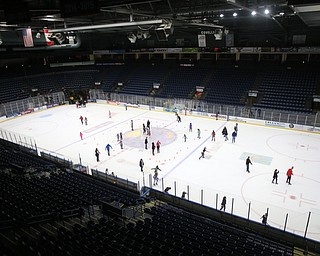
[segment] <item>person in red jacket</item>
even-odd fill
[[[291,177],[293,174],[293,167],[294,169],[293,165],[292,167],[288,169],[287,173],[287,177],[286,184],[287,182],[290,186],[291,184]]]
[[[211,141],[215,141],[215,131],[213,130],[211,134]]]

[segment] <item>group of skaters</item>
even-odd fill
[[[234,131],[232,133],[232,143],[235,143],[236,138],[238,134],[238,123],[236,123],[234,127]],[[222,131],[222,135],[224,136],[226,142],[227,141],[229,140],[228,135],[228,131],[226,127],[227,126],[225,126]]]
[[[146,135],[147,135],[144,140],[144,146],[147,151],[148,149],[149,139],[150,139],[151,133],[150,121],[148,119],[146,125],[143,122],[143,134]],[[157,142],[153,142],[152,141],[151,146],[152,155],[155,155],[155,149],[157,153],[160,153],[160,148],[161,144],[160,140],[155,141]],[[148,137],[149,135],[149,138]]]
[[[294,167],[292,165],[292,167],[288,169],[286,175],[287,177],[286,182],[288,185],[292,185],[291,183],[291,179],[293,175],[293,171]],[[277,169],[275,169],[273,175],[272,183],[278,184],[278,178],[279,170]]]
[[[80,119],[82,126],[83,124],[88,125],[88,121],[87,117],[83,117],[82,114],[79,119]]]
[[[159,171],[161,171],[161,170],[157,164],[156,167],[150,169],[154,171],[153,178],[153,184],[154,186],[158,185],[159,177]],[[144,172],[144,162],[142,158],[139,161],[139,165],[141,173],[142,172]]]

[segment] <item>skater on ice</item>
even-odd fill
[[[152,146],[151,147],[152,151],[152,155],[155,155],[155,151],[156,147],[154,142],[152,142]]]
[[[197,138],[200,139],[201,137],[201,132],[199,128],[197,130]]]
[[[290,186],[291,184],[291,178],[293,174],[293,167],[294,169],[293,165],[292,167],[288,169],[287,173],[287,177],[286,184],[287,182]]]
[[[144,162],[142,158],[141,158],[139,162],[139,166],[141,170],[141,172],[143,172]]]
[[[215,136],[216,134],[214,130],[213,130],[211,134],[211,141],[215,141]]]
[[[148,138],[146,137],[144,141],[146,151],[148,148]]]
[[[105,148],[106,151],[107,149],[108,155],[109,157],[110,155],[110,150],[113,149],[111,145],[108,143]]]
[[[237,136],[237,132],[235,131],[233,131],[232,136],[232,143],[236,143],[235,142]]]
[[[99,162],[99,158],[100,152],[97,147],[95,150],[95,154],[97,162]]]
[[[157,153],[160,153],[160,147],[161,143],[158,139],[156,143]]]
[[[250,163],[252,166],[252,163],[250,159],[250,156],[248,156],[246,160],[246,170],[249,174],[250,173],[249,168]]]
[[[199,157],[199,161],[200,159],[205,157],[206,148],[205,146],[201,153],[201,156]]]
[[[226,207],[226,196],[224,196],[222,200],[221,205],[220,211],[223,211],[221,210],[225,211]]]
[[[222,131],[222,135],[224,136],[226,142],[228,139],[228,132],[226,127],[224,127]]]
[[[155,168],[151,168],[151,170],[154,170],[156,172],[161,171],[161,170],[157,164]]]
[[[274,183],[275,180],[276,184],[278,184],[278,178],[279,170],[275,169],[273,175],[272,183]]]

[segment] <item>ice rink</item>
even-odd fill
[[[81,157],[82,164],[104,172],[106,168],[119,177],[150,186],[154,166],[158,165],[161,170],[159,174],[160,182],[155,188],[161,190],[165,187],[171,187],[170,194],[175,194],[180,197],[183,191],[189,191],[187,199],[200,203],[202,194],[203,204],[220,209],[220,204],[223,196],[227,196],[226,212],[230,213],[233,200],[233,214],[247,218],[249,203],[251,209],[249,219],[261,222],[261,216],[269,209],[268,225],[283,229],[288,212],[286,230],[304,236],[309,212],[312,212],[306,237],[320,241],[320,206],[319,202],[320,188],[320,135],[317,134],[284,129],[239,123],[239,130],[235,143],[230,140],[236,122],[216,120],[212,118],[180,115],[183,122],[178,123],[175,114],[170,112],[151,111],[143,109],[112,105],[90,103],[86,108],[77,108],[73,105],[61,106],[2,121],[0,127],[5,130],[34,138],[39,150],[45,149],[78,163]],[[142,126],[148,119],[151,124],[151,136],[143,135]],[[292,185],[286,184],[286,171],[293,165]],[[151,143],[161,141],[160,153],[152,154]],[[277,185],[271,182],[275,167],[280,171]],[[229,140],[226,142],[220,131],[226,126],[229,134]],[[251,159],[250,173],[246,172],[245,160],[249,155]],[[117,135],[123,133],[123,150],[117,140]],[[141,158],[145,161],[144,172],[140,171],[139,162]],[[111,155],[107,155],[105,147],[108,143],[112,146]],[[96,147],[101,153],[99,162],[96,161],[95,152]],[[81,124],[80,116],[87,117],[88,125]],[[211,140],[212,129],[216,131],[216,141]],[[199,159],[204,146],[207,150],[204,158]],[[148,137],[148,149],[145,149],[144,140]],[[197,129],[201,130],[201,137],[197,139]],[[184,133],[187,138],[185,143],[183,137]],[[83,141],[79,136],[83,132]],[[193,129],[189,131],[190,122]],[[131,127],[131,119],[133,123],[133,131]]]

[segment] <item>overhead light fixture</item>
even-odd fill
[[[280,12],[279,14],[280,16],[284,16],[285,13],[284,12]]]
[[[131,43],[135,43],[137,39],[137,37],[134,33],[130,32],[132,33],[129,33],[127,37],[128,39]]]
[[[235,13],[233,13],[233,17],[236,17],[238,15],[235,11]]]
[[[169,35],[173,34],[174,29],[172,25],[172,23],[166,23],[159,26],[159,27],[155,29],[156,34],[159,41],[168,41],[168,39]]]
[[[256,11],[253,10],[251,13],[252,16],[255,16],[257,14]]]
[[[223,18],[224,16],[225,15],[221,13],[219,16],[221,17],[219,18]]]
[[[144,40],[150,38],[151,36],[149,32],[150,31],[144,31],[146,32],[142,32],[142,40]]]
[[[266,15],[270,13],[271,12],[267,9],[266,8],[264,12]]]

